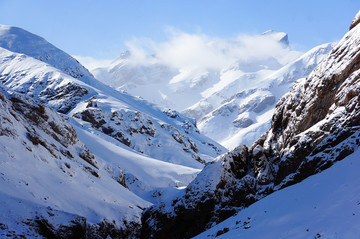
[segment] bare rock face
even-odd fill
[[[190,238],[217,223],[231,216],[243,208],[275,191],[298,182],[331,166],[335,162],[344,158],[360,146],[360,27],[355,24],[328,56],[307,78],[296,82],[291,91],[278,101],[272,120],[271,129],[263,135],[249,148],[241,146],[209,163],[193,182],[179,195],[175,199],[160,205],[156,205],[146,210],[142,217],[143,226],[142,237],[147,238]]]

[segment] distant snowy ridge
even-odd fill
[[[253,82],[250,88],[238,92],[222,102],[222,104],[204,116],[198,123],[201,132],[230,149],[236,147],[239,143],[249,145],[270,128],[271,119],[276,103],[284,94],[290,90],[292,85],[295,81],[308,76],[313,69],[325,58],[332,48],[334,44],[324,44],[312,49],[297,59],[278,70],[261,80]],[[202,105],[206,105],[211,102],[211,98],[205,98],[193,107],[184,112],[188,115],[193,114],[201,115],[205,112]],[[241,80],[236,80],[231,86],[235,83],[241,85]],[[231,92],[230,87],[225,89]],[[233,70],[229,70],[228,75]]]
[[[222,69],[218,69],[213,67],[198,66],[194,65],[190,67],[175,66],[155,54],[147,56],[146,61],[138,61],[134,53],[130,50],[121,54],[119,58],[105,68],[98,68],[91,72],[101,81],[119,90],[124,90],[130,94],[139,96],[162,107],[172,108],[178,111],[182,111],[195,104],[204,98],[209,96],[210,90],[215,91],[215,86],[219,85],[223,88],[229,83],[229,79],[223,76]],[[280,32],[268,31],[260,35],[252,37],[260,44],[266,42],[278,48],[279,52],[270,57],[268,52],[266,55],[247,56],[243,55],[241,59],[234,60],[237,64],[240,72],[248,72],[267,71],[268,73],[278,69],[282,66],[301,55],[301,53],[290,50],[287,34]],[[226,44],[242,49],[244,43],[240,40],[226,42]],[[214,97],[210,103],[214,105],[212,109],[216,108],[227,96],[218,98]],[[186,115],[199,120],[201,116],[190,114]],[[225,52],[230,50],[221,48],[216,50]],[[197,63],[201,65],[202,61]]]

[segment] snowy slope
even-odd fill
[[[93,128],[111,136],[131,148],[147,156],[168,162],[201,169],[204,162],[211,161],[214,157],[226,151],[223,147],[206,137],[201,135],[197,129],[194,120],[182,116],[174,111],[163,111],[151,104],[139,99],[117,91],[103,84],[88,74],[76,79],[67,74],[67,68],[61,71],[54,67],[60,67],[56,62],[56,56],[66,54],[60,50],[56,51],[53,46],[44,40],[25,31],[10,27],[3,27],[2,36],[3,40],[9,38],[15,43],[10,46],[6,45],[10,50],[16,42],[14,39],[22,40],[26,34],[26,46],[38,49],[33,51],[19,47],[15,49],[24,53],[29,52],[32,56],[20,54],[1,48],[1,55],[0,78],[4,85],[15,91],[29,95],[42,101],[58,111],[77,118],[81,120],[84,127]],[[51,66],[44,62],[34,59],[38,55],[47,54],[47,49],[52,49],[51,53],[54,57]],[[61,66],[71,65],[75,59],[71,58],[67,63],[61,62]],[[81,68],[81,64],[77,63],[76,69]]]
[[[100,225],[112,224],[117,232],[124,235],[133,234],[129,229],[130,225],[134,229],[139,227],[142,209],[150,205],[150,203],[140,198],[125,188],[120,178],[113,174],[109,173],[107,165],[91,153],[88,149],[77,137],[75,130],[56,112],[23,96],[16,94],[11,94],[1,89],[0,98],[0,204],[0,237],[4,237],[9,234],[11,238],[22,235],[29,237],[35,237],[44,232],[39,232],[43,222],[51,228],[51,224],[58,229],[64,225],[71,227],[80,227],[84,232],[93,228],[94,236],[101,231],[108,233]],[[63,228],[64,233],[72,233],[70,229]],[[120,177],[122,172],[120,168],[118,172]]]
[[[217,225],[205,232],[194,238],[245,238],[250,239],[295,238],[358,238],[360,231],[359,225],[360,221],[360,203],[358,195],[360,188],[360,181],[358,175],[360,153],[358,149],[352,155],[337,163],[329,169],[319,174],[310,177],[302,182],[274,193],[243,210],[236,215]]]
[[[201,102],[192,107],[188,112],[196,112],[201,111],[202,105],[206,105],[206,102],[211,102],[214,95],[222,94],[222,92],[233,92],[234,94],[228,97],[222,104],[202,118],[198,123],[200,131],[204,134],[220,143],[229,149],[233,148],[240,144],[245,144],[249,146],[266,131],[270,128],[271,119],[276,103],[284,94],[290,90],[293,83],[297,80],[308,76],[313,69],[325,58],[332,48],[333,44],[325,44],[314,48],[297,59],[271,74],[267,73],[265,77],[261,77],[257,80],[251,78],[251,82],[245,88],[243,76],[241,77],[225,88],[219,90],[208,98],[204,98]],[[229,69],[225,74],[235,75],[238,69]]]

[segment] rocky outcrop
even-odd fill
[[[147,238],[189,238],[236,213],[236,212],[275,191],[296,183],[331,166],[335,162],[354,152],[360,145],[360,26],[355,26],[344,37],[331,52],[327,58],[305,79],[296,82],[291,91],[279,100],[273,116],[270,130],[253,143],[251,147],[241,146],[209,163],[191,184],[177,197],[162,204],[154,206],[146,210],[142,218],[143,225],[142,237]]]
[[[96,129],[107,135],[111,136],[120,142],[142,154],[155,158],[159,158],[164,161],[181,164],[188,166],[196,167],[210,160],[207,155],[213,155],[214,158],[224,152],[222,147],[203,140],[197,127],[194,120],[183,116],[172,110],[161,112],[169,121],[160,121],[152,116],[136,110],[121,108],[119,109],[113,108],[110,113],[103,104],[101,97],[95,96],[86,101],[86,108],[75,113],[74,117],[91,124],[91,127]],[[170,155],[169,152],[167,157],[163,152],[170,147],[172,152],[178,152]],[[188,162],[183,158],[189,158]],[[172,121],[178,124],[169,123]],[[180,156],[182,161],[179,161]]]

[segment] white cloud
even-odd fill
[[[169,29],[169,40],[162,42],[157,42],[147,39],[134,39],[126,43],[131,53],[130,61],[135,64],[139,64],[144,65],[156,62],[171,66],[180,69],[206,68],[207,69],[221,69],[237,60],[248,62],[263,60],[270,58],[276,58],[282,65],[298,57],[301,53],[289,49],[278,41],[285,35],[282,33],[277,33],[261,35],[241,35],[233,39],[215,38],[202,34],[191,34]],[[150,56],[155,54],[156,58]]]
[[[286,47],[278,41],[286,34],[275,32],[263,35],[240,35],[235,38],[217,38],[208,36],[204,34],[191,34],[168,28],[167,30],[168,36],[168,40],[161,42],[156,42],[150,39],[144,38],[134,38],[126,43],[127,48],[131,53],[129,62],[135,65],[150,65],[156,63],[167,65],[176,69],[188,70],[201,69],[211,69],[220,70],[236,61],[242,61],[248,64],[252,62],[263,62],[270,58],[274,58],[282,65],[287,63],[299,57],[302,53],[294,51]],[[103,59],[96,59],[86,56],[73,56],[91,71],[99,67],[108,67],[113,60]]]
[[[73,55],[72,57],[73,57],[76,59],[84,66],[90,71],[97,68],[101,67],[105,67],[109,65],[113,60],[103,59],[97,59],[87,56],[77,56]]]

